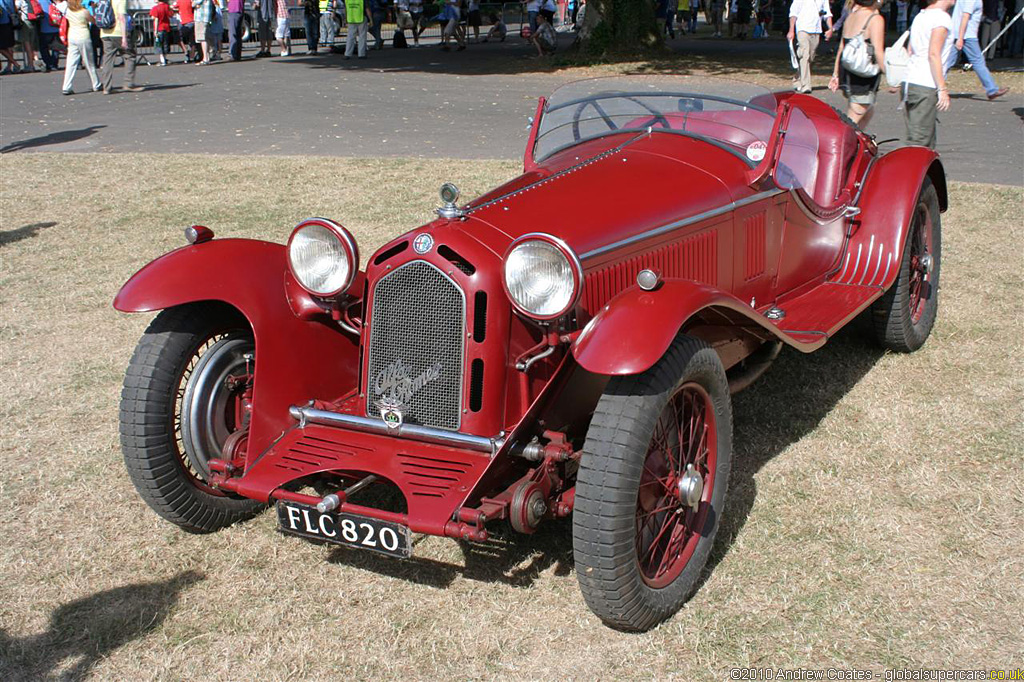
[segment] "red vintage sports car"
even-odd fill
[[[341,224],[320,217],[302,221],[285,244],[217,238],[205,226],[186,229],[187,245],[146,265],[119,291],[113,306],[124,312],[161,311],[146,330],[127,369],[120,413],[121,439],[128,472],[143,498],[159,515],[191,532],[210,532],[242,520],[274,503],[283,532],[409,558],[412,532],[483,542],[499,523],[528,535],[547,519],[572,516],[575,568],[585,601],[602,620],[619,629],[644,630],[671,616],[691,594],[709,554],[726,498],[732,451],[731,394],[747,386],[766,370],[784,345],[810,353],[861,312],[870,315],[878,342],[893,351],[910,352],[924,344],[936,318],[940,261],[940,215],[948,203],[943,167],[933,150],[909,146],[882,154],[872,139],[813,96],[763,91],[750,85],[684,78],[634,77],[572,82],[538,103],[520,176],[462,206],[455,187],[445,184],[436,219],[390,241],[370,256],[363,271],[354,238]]]

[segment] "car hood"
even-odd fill
[[[599,153],[589,145],[580,145],[547,159],[538,169],[522,175],[470,203],[461,227],[500,257],[512,241],[525,234],[543,232],[562,238],[579,256],[647,230],[724,206],[735,200],[754,193],[744,182],[749,166],[733,154],[700,140],[680,135],[631,133],[604,137]]]

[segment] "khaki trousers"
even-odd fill
[[[911,145],[922,145],[934,149],[936,144],[936,133],[938,89],[912,84],[906,84],[905,99],[907,142]]]
[[[809,33],[802,31],[797,31],[797,54],[799,65],[799,73],[796,85],[797,91],[809,91],[811,88],[810,71],[810,65],[814,58],[819,43],[820,37],[820,33]]]

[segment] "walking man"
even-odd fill
[[[955,64],[957,52],[963,52],[985,90],[989,100],[993,100],[1008,93],[1008,88],[999,88],[995,82],[988,68],[978,40],[978,32],[982,17],[982,0],[957,0],[953,10],[952,22],[955,39],[955,46],[957,51],[946,66],[947,70]]]
[[[824,39],[829,40],[832,35],[832,16],[827,0],[794,0],[790,8],[787,38],[790,42],[797,39],[797,55],[799,63],[798,77],[794,82],[794,89],[801,93],[811,93],[810,65],[814,58],[822,32],[822,19],[826,19],[827,27]]]
[[[101,69],[101,81],[104,93],[108,95],[114,91],[112,86],[114,62],[118,54],[123,57],[125,71],[124,90],[131,92],[138,92],[144,89],[135,84],[136,60],[136,52],[133,36],[125,30],[128,20],[126,13],[126,0],[112,0],[111,5],[115,18],[115,25],[111,28],[101,28],[100,34],[103,45],[103,53]]]

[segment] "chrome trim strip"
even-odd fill
[[[894,252],[890,252],[887,257],[887,265],[884,273],[880,281],[878,282],[878,286],[882,286],[887,279],[889,273],[893,258]]]
[[[872,276],[868,282],[869,285],[873,285],[876,281],[878,273],[880,270],[880,266],[882,258],[884,254],[884,245],[880,243],[880,248],[877,261],[875,270],[872,275]]]
[[[859,265],[862,253],[862,244],[858,244],[857,254],[853,270],[852,270],[849,281],[852,284],[857,272],[859,269]]]
[[[636,141],[645,138],[645,133],[641,132],[616,147],[604,151],[550,175],[517,189],[474,206],[467,205],[464,209],[464,214],[470,216],[475,212],[498,203],[539,186],[604,159],[617,153]],[[565,148],[577,145],[576,141]],[[549,156],[562,150],[561,149],[553,151]]]
[[[744,206],[781,194],[782,190],[774,189],[755,194],[747,198],[732,202],[718,208],[709,210],[629,237],[579,255],[580,261],[589,259],[637,242],[650,238],[705,220],[715,217]]]
[[[504,438],[490,438],[459,433],[436,428],[411,424],[404,424],[396,428],[389,428],[382,420],[355,415],[338,413],[294,405],[289,408],[289,415],[298,421],[301,428],[310,423],[345,428],[360,432],[391,436],[427,443],[456,447],[473,450],[493,455],[504,445]]]
[[[870,266],[870,262],[873,251],[873,247],[875,240],[875,234],[870,237],[869,248],[865,261],[865,269],[861,276],[860,280],[858,281],[858,285],[862,285],[867,274],[868,270]],[[881,254],[881,247],[880,249],[880,256]]]

